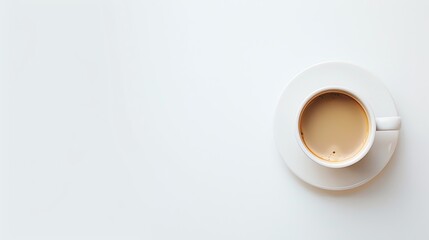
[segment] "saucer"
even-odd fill
[[[316,187],[329,190],[348,190],[363,185],[379,174],[388,163],[395,150],[398,141],[399,131],[377,131],[373,146],[362,160],[348,167],[335,169],[322,166],[311,160],[300,148],[295,138],[295,115],[299,109],[300,105],[306,97],[316,90],[330,85],[341,86],[353,90],[369,103],[376,117],[383,117],[398,116],[394,102],[388,90],[378,78],[366,70],[353,64],[342,62],[325,62],[310,67],[294,77],[281,94],[275,115],[274,124],[274,136],[277,147],[282,157],[291,171],[305,182]]]

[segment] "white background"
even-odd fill
[[[429,2],[425,1],[153,1],[40,0],[36,1],[0,1],[0,194],[0,239],[292,239],[429,239],[429,169],[427,136],[429,132],[428,96],[429,82]],[[381,174],[363,187],[346,192],[329,192],[310,187],[295,177],[278,154],[273,141],[272,120],[278,97],[292,77],[310,65],[327,60],[343,60],[363,66],[380,77],[391,92],[403,121],[398,148],[391,161]]]

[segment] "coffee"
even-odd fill
[[[360,152],[365,145],[369,134],[369,121],[366,111],[356,99],[349,95],[340,91],[333,92],[325,92],[318,95],[311,99],[305,106],[301,112],[299,123],[299,128],[302,141],[308,150],[318,157],[327,161],[332,161],[336,162],[350,159]]]

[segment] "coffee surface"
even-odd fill
[[[357,154],[364,146],[367,140],[369,129],[368,118],[364,109],[355,99],[348,95],[338,92],[328,92],[320,95],[312,99],[306,106],[302,112],[300,118],[300,128],[301,138],[308,149],[318,157],[328,161],[343,161],[351,158]]]

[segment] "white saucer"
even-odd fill
[[[342,86],[353,90],[369,102],[372,108],[376,117],[398,116],[396,108],[393,100],[389,92],[379,79],[366,70],[352,64],[341,62],[327,62],[312,66],[296,76],[292,80],[285,88],[280,98],[276,111],[274,122],[274,136],[278,150],[292,172],[305,182],[319,188],[331,190],[344,190],[357,187],[369,181],[382,171],[389,161],[396,147],[399,134],[399,131],[390,131],[376,132],[374,143],[367,155],[359,162],[351,166],[345,168],[333,169],[322,166],[311,160],[300,148],[295,138],[294,134],[295,114],[298,110],[299,106],[307,96],[316,90],[329,85]]]

